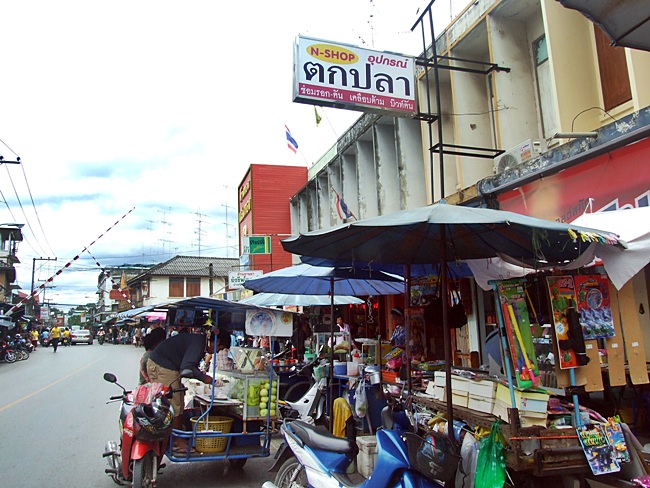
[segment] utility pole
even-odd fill
[[[31,281],[30,297],[29,302],[31,310],[27,313],[32,316],[35,316],[35,308],[34,304],[35,302],[35,298],[33,295],[35,283],[35,265],[36,261],[57,261],[57,257],[53,258],[48,257],[46,258],[41,257],[39,258],[33,258],[33,263]]]
[[[235,208],[228,205],[227,201],[226,203],[221,205],[226,209],[225,216],[226,238],[226,258],[230,258],[230,247],[229,243],[230,237],[230,232],[229,227],[234,225],[229,223],[228,219],[229,209]],[[224,185],[225,190],[231,190],[235,188]]]

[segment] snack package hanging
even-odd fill
[[[492,424],[489,436],[486,437],[480,441],[480,446],[476,464],[477,468],[474,483],[474,488],[501,488],[504,486],[506,477],[506,469],[503,451],[503,446],[500,440],[500,419]]]

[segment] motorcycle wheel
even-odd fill
[[[27,351],[21,350],[17,352],[17,359],[20,361],[25,360],[29,358],[29,354]]]
[[[132,488],[149,488],[154,486],[153,481],[154,469],[158,469],[154,465],[154,455],[150,450],[144,457],[133,462]]]
[[[298,462],[297,458],[293,457],[284,462],[279,470],[275,480],[275,485],[279,488],[308,488],[309,486],[305,468]]]
[[[17,358],[16,354],[13,352],[6,352],[4,358],[4,360],[8,363],[12,363],[16,362]]]

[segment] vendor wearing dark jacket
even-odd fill
[[[206,346],[212,349],[212,341],[202,334],[180,333],[161,342],[151,354],[147,363],[147,372],[151,382],[157,382],[167,386],[171,384],[173,388],[181,387],[179,377],[181,371],[188,369],[192,371],[192,377],[208,384],[212,384],[212,377],[201,371],[198,367],[206,352]],[[182,429],[182,415],[184,407],[183,392],[174,393],[171,403],[174,410],[174,428]]]

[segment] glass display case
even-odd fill
[[[277,403],[279,396],[279,376],[274,372],[271,379],[270,372],[264,371],[245,372],[237,371],[218,371],[216,377],[226,381],[228,398],[240,401],[241,405],[230,405],[226,407],[229,412],[245,421],[250,420],[266,420],[269,412],[272,420],[277,418]]]

